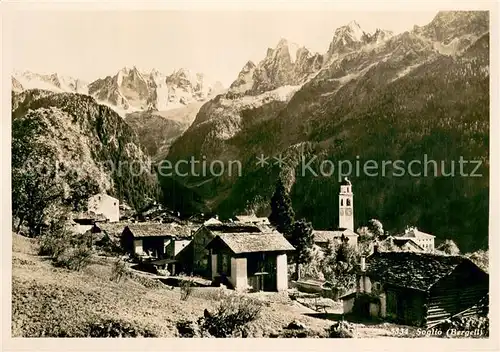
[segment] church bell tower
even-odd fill
[[[342,182],[340,186],[339,201],[339,229],[348,229],[354,232],[354,219],[353,198],[352,185],[350,181],[346,178]]]

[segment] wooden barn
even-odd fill
[[[283,291],[288,289],[287,252],[294,251],[294,247],[279,232],[270,232],[268,233],[230,233],[217,235],[206,247],[211,253],[211,277],[215,282],[229,283],[235,290],[243,290],[250,289],[262,291]]]
[[[347,310],[351,310],[357,305],[363,313],[375,317],[383,318],[403,324],[417,326],[430,327],[456,315],[468,315],[483,314],[488,311],[489,275],[467,258],[460,256],[446,256],[427,253],[407,252],[376,252],[367,258],[362,260],[358,277],[356,294],[344,297],[344,306]]]

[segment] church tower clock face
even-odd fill
[[[340,183],[339,202],[339,220],[338,229],[348,229],[354,232],[354,211],[353,196],[352,185],[350,181],[346,178]]]

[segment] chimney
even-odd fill
[[[366,270],[366,260],[365,256],[362,256],[360,259],[360,270],[363,272],[367,271]]]
[[[376,242],[373,246],[373,253],[375,254],[379,252],[378,244]]]

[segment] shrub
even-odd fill
[[[58,220],[51,221],[47,229],[42,234],[40,237],[39,246],[39,255],[48,256],[54,259],[58,257],[69,248],[73,237],[71,232],[65,225],[62,217]]]
[[[69,248],[70,244],[69,235],[66,233],[62,233],[58,234],[48,233],[50,234],[45,234],[41,236],[39,246],[39,255],[44,256],[48,256],[53,259],[57,258]]]
[[[61,221],[55,221],[50,224],[46,232],[41,235],[39,245],[39,255],[49,256],[52,260],[55,266],[64,267],[68,269],[78,271],[90,264],[91,254],[91,233],[79,234],[74,234],[65,227]]]
[[[355,334],[354,329],[350,324],[344,321],[339,321],[334,324],[327,330],[328,336],[328,337],[333,338],[353,338]]]
[[[113,240],[105,231],[102,236],[99,240],[95,241],[95,246],[107,254],[112,255],[119,255],[123,254],[123,250],[118,242],[118,241]]]
[[[460,250],[456,243],[452,240],[447,238],[444,242],[439,245],[436,249],[443,252],[448,255],[460,255]]]
[[[214,337],[230,337],[242,332],[245,326],[258,318],[262,309],[262,302],[251,298],[239,295],[234,292],[223,297],[213,314],[205,309],[204,316],[197,321],[199,325],[202,333],[207,333]]]
[[[180,337],[185,337],[190,338],[199,336],[199,329],[196,323],[187,320],[184,320],[177,322],[176,325]]]
[[[455,317],[445,321],[437,326],[441,331],[446,331],[449,329],[455,329],[461,332],[474,332],[480,329],[481,333],[480,336],[476,336],[472,335],[470,337],[489,337],[489,318],[481,316],[470,316],[468,317]]]
[[[310,261],[306,263],[300,264],[300,276],[305,279],[313,279],[317,280],[324,281],[324,275],[322,269],[324,256],[322,251],[319,247],[315,246],[311,250],[311,256]]]
[[[113,281],[120,282],[122,278],[126,275],[127,271],[125,262],[119,258],[117,258],[113,264],[112,268],[111,279]]]
[[[185,279],[181,280],[180,285],[180,295],[181,295],[180,299],[184,301],[188,299],[188,297],[192,294],[193,290],[194,282],[192,278],[187,278],[189,279]]]
[[[89,324],[88,331],[88,336],[91,337],[156,337],[156,334],[146,329],[142,329],[135,327],[131,324],[127,322],[117,321],[109,319],[101,322]]]
[[[347,243],[344,242],[339,244],[330,243],[325,253],[321,267],[325,280],[331,284],[331,288],[339,291],[340,292],[344,292],[348,291],[354,287],[356,281],[357,255],[355,249]]]
[[[57,266],[64,267],[71,270],[79,271],[89,265],[91,261],[91,250],[87,245],[81,244],[74,247],[69,248],[59,255],[55,260],[54,264]]]

